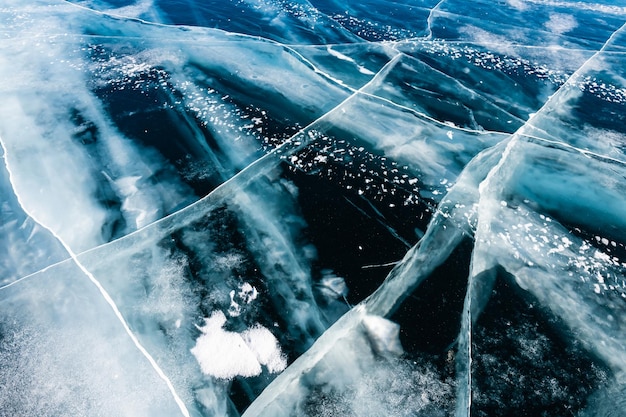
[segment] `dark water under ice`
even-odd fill
[[[626,28],[626,3],[611,1],[364,1],[229,0],[225,1],[0,1],[0,140],[3,160],[0,183],[0,416],[485,416],[613,416],[625,414],[626,328]]]

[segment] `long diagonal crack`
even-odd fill
[[[620,33],[626,29],[626,23],[611,35],[599,50],[581,65],[566,81],[544,104],[536,113],[532,115],[526,123],[519,128],[517,132],[512,135],[497,164],[492,167],[484,180],[478,186],[479,198],[479,207],[483,198],[490,198],[488,191],[491,187],[492,182],[496,180],[498,174],[512,155],[520,137],[524,136],[524,132],[528,127],[532,127],[532,122],[550,108],[551,104],[561,98],[571,86],[577,82],[586,70],[606,49]],[[459,339],[461,341],[459,351],[464,356],[466,368],[465,385],[459,387],[459,393],[462,400],[457,404],[456,417],[467,417],[471,416],[472,392],[472,334],[473,316],[472,307],[474,280],[481,271],[474,270],[475,266],[473,258],[464,305],[461,332]],[[477,229],[476,234],[480,233],[482,229],[488,227],[488,222],[481,221],[481,210],[478,209]]]
[[[55,231],[39,220],[33,215],[23,203],[20,194],[14,185],[14,177],[8,160],[7,149],[0,137],[0,145],[3,151],[3,157],[5,164],[14,193],[18,202],[25,214],[29,216],[33,221],[46,230],[62,245],[67,252],[70,258],[75,264],[96,287],[105,301],[109,306],[124,329],[136,347],[147,360],[158,375],[166,384],[171,393],[183,416],[190,417],[190,414],[181,398],[177,393],[171,381],[149,353],[144,347],[130,328],[116,304],[110,295],[98,280],[85,266],[78,258],[78,256],[72,249]]]
[[[230,192],[232,186],[240,186],[256,177],[258,173],[272,168],[276,160],[276,155],[280,155],[285,148],[292,145],[291,142],[305,134],[307,130],[312,128],[338,110],[347,102],[355,97],[363,89],[376,79],[379,74],[384,73],[385,69],[394,64],[400,55],[399,54],[387,63],[371,81],[348,97],[337,106],[298,132],[289,140],[269,153],[250,164],[237,174],[222,184],[202,199],[180,210],[154,222],[117,240],[96,247],[84,252],[90,252],[112,244],[118,241],[139,233],[146,228],[154,227],[173,218],[184,212],[191,210],[210,201],[215,201],[220,199]],[[24,204],[20,195],[14,184],[14,175],[10,167],[7,148],[0,137],[0,145],[3,151],[3,156],[11,184],[19,205],[29,217],[52,235],[64,248],[72,261],[96,287],[138,350],[143,354],[158,375],[166,384],[184,417],[189,417],[190,414],[181,398],[177,393],[171,381],[132,331],[112,297],[98,280],[79,259],[81,254],[75,253],[69,245],[53,230],[35,217]],[[296,149],[306,146],[307,142],[303,141]],[[17,281],[21,281],[36,274],[32,274]],[[52,267],[52,265],[42,269],[44,270]],[[15,281],[8,285],[15,285]]]

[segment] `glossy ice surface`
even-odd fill
[[[626,415],[626,3],[621,1],[517,0],[498,1],[170,0],[106,1],[0,0],[0,416],[605,416]]]

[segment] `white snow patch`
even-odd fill
[[[287,364],[284,356],[281,352],[276,339],[272,333],[267,328],[257,325],[242,333],[242,338],[254,352],[259,363],[266,366],[271,373],[279,372],[285,369]]]
[[[237,376],[249,377],[261,375],[262,366],[266,366],[269,372],[279,372],[285,369],[287,365],[286,359],[282,352],[274,335],[266,328],[258,324],[241,333],[232,332],[222,329],[226,321],[226,317],[222,311],[216,311],[209,318],[205,319],[205,325],[199,328],[202,332],[191,351],[200,365],[202,372],[207,375],[222,379],[231,379]]]

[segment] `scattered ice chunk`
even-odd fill
[[[399,356],[404,353],[399,337],[400,327],[398,324],[379,316],[371,315],[365,315],[362,322],[369,340],[375,352],[383,356],[390,355]]]
[[[318,286],[321,293],[327,298],[332,299],[345,298],[348,293],[348,288],[344,279],[334,274],[330,271],[322,271],[324,276],[320,279]]]
[[[241,304],[249,304],[253,301],[258,297],[258,292],[255,287],[245,281],[244,283],[239,285],[239,291],[231,290],[229,293],[230,301],[230,305],[228,310],[228,314],[232,317],[238,317],[241,313]]]

